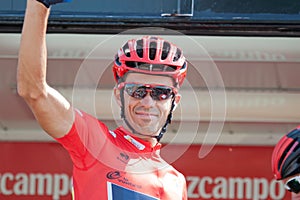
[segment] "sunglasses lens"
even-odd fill
[[[128,95],[137,99],[142,99],[147,95],[148,91],[150,91],[150,95],[153,99],[154,100],[159,100],[159,101],[168,99],[171,95],[172,97],[173,92],[171,88],[164,86],[160,86],[148,87],[144,85],[136,84],[126,84],[124,88]]]
[[[125,88],[124,88],[128,95],[137,99],[141,99],[145,97],[147,94],[146,87],[142,86],[144,85],[132,84],[127,84],[126,83]]]
[[[287,182],[286,185],[287,187],[291,192],[298,193],[300,192],[300,182],[299,177],[296,177],[292,179]]]
[[[169,98],[173,93],[172,94],[172,89],[167,87],[159,86],[152,88],[152,90],[151,97],[155,100],[165,100]]]
[[[146,88],[142,86],[143,87],[139,87],[132,93],[133,95],[131,96],[138,99],[142,99],[147,95],[147,91]]]

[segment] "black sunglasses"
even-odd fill
[[[120,89],[124,89],[128,95],[137,99],[143,99],[148,93],[149,92],[153,100],[160,101],[168,99],[176,94],[177,94],[177,92],[176,88],[163,85],[155,84],[149,84],[129,83],[123,82],[118,85],[119,90]]]
[[[300,176],[296,176],[290,179],[286,182],[285,187],[288,191],[296,193],[296,194],[300,192]]]

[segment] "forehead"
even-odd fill
[[[159,84],[169,86],[173,86],[173,80],[172,78],[167,76],[153,75],[137,73],[129,73],[126,77],[126,82],[135,82],[145,84]]]

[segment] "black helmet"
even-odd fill
[[[281,138],[274,148],[272,156],[272,170],[274,175],[277,180],[280,180],[293,175],[300,173],[300,126],[297,127],[297,128],[291,131]]]

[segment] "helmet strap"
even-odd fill
[[[155,136],[155,137],[157,140],[159,142],[163,136],[167,129],[168,124],[170,124],[172,119],[173,111],[173,110],[175,106],[175,95],[172,99],[172,103],[171,108],[166,121],[160,132],[158,136]]]

